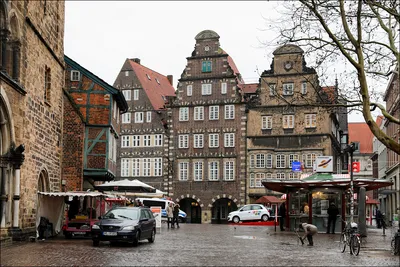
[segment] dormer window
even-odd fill
[[[71,81],[79,81],[80,79],[80,72],[75,70],[72,70],[71,73]]]
[[[210,61],[203,61],[202,64],[202,72],[211,72],[212,70],[212,62]]]
[[[160,82],[156,77],[155,80],[159,85],[160,83]]]
[[[150,76],[147,74],[146,75],[149,81],[150,80],[151,80]]]

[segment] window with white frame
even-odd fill
[[[265,187],[262,184],[262,180],[266,179],[265,178],[265,173],[256,173],[255,178],[255,187]]]
[[[122,136],[121,139],[121,147],[130,147],[130,136]]]
[[[256,157],[256,168],[265,168],[265,155],[263,154],[257,154]]]
[[[72,70],[71,73],[71,81],[79,81],[80,79],[80,72],[75,70]]]
[[[198,121],[199,120],[204,120],[204,107],[202,106],[196,106],[198,107],[194,107],[194,120]]]
[[[294,115],[283,115],[283,128],[286,129],[293,129],[294,127]]]
[[[121,159],[121,175],[122,177],[126,177],[129,176],[129,159],[123,159],[125,158]]]
[[[211,95],[212,93],[212,84],[202,84],[202,95]]]
[[[277,154],[276,157],[276,168],[285,168],[286,164],[285,165],[286,157],[284,154]]]
[[[136,158],[132,159],[132,176],[136,177],[140,176],[140,170],[141,172],[140,164],[140,160],[139,158]]]
[[[303,162],[305,162],[305,167],[308,168],[313,168],[313,165],[316,159],[316,154],[312,153],[308,154],[303,155]]]
[[[131,90],[124,90],[122,91],[126,101],[130,101],[131,99]]]
[[[203,148],[204,146],[204,134],[194,134],[193,139],[194,137],[194,148]]]
[[[188,179],[188,173],[189,163],[187,162],[180,162],[179,165],[179,180],[183,181],[187,181]]]
[[[187,95],[188,96],[192,96],[192,90],[193,86],[191,85],[187,85],[186,89]]]
[[[140,147],[140,137],[142,136],[138,135],[133,135],[132,138],[132,147]]]
[[[163,135],[161,134],[156,134],[154,137],[154,146],[162,146],[163,139]]]
[[[235,133],[225,133],[224,136],[224,147],[234,147],[235,145]]]
[[[196,181],[202,181],[203,179],[203,161],[197,161],[193,163],[193,180]]]
[[[234,119],[235,117],[235,112],[234,105],[225,105],[225,119]]]
[[[305,114],[305,127],[308,128],[315,128],[316,126],[316,114]]]
[[[125,76],[128,77],[129,75],[129,71],[125,71]]]
[[[133,92],[133,100],[139,100],[139,90],[138,89],[134,89]]]
[[[131,113],[129,112],[122,114],[122,123],[130,123],[131,121]]]
[[[218,180],[219,180],[219,162],[217,161],[210,161],[208,166],[209,172],[209,180],[213,181]]]
[[[143,145],[144,147],[148,147],[151,146],[151,135],[143,135]]]
[[[277,178],[278,179],[285,179],[285,173],[278,173],[276,174]]]
[[[188,148],[189,135],[185,134],[186,135],[179,135],[178,138],[179,139],[178,143],[178,147],[181,148]]]
[[[181,107],[179,110],[179,121],[188,121],[189,117],[189,108],[187,107]]]
[[[146,114],[146,122],[151,122],[152,118],[152,112],[151,111],[147,111]]]
[[[262,116],[262,129],[272,129],[272,116]]]
[[[249,185],[251,188],[255,187],[255,175],[256,174],[252,173],[250,175],[250,185]]]
[[[250,168],[255,168],[255,155],[250,155]]]
[[[299,173],[290,172],[288,175],[288,179],[291,180],[295,180],[299,179]]]
[[[228,83],[225,82],[221,83],[221,94],[227,94],[227,84]]]
[[[224,180],[229,181],[235,180],[234,179],[234,161],[225,161],[224,164]]]
[[[302,82],[301,93],[302,94],[304,95],[307,94],[307,82]]]
[[[270,173],[266,173],[266,179],[272,179],[272,174]]]
[[[269,89],[269,95],[272,96],[276,95],[276,84],[270,84],[268,85]]]
[[[218,120],[219,118],[219,106],[209,106],[209,120]]]
[[[289,168],[292,168],[292,162],[297,161],[299,161],[299,155],[297,154],[290,154],[289,157]]]
[[[266,168],[272,168],[273,166],[273,158],[272,154],[267,154],[266,157]]]
[[[294,83],[284,83],[283,86],[283,95],[293,95],[294,89]]]
[[[209,147],[211,148],[215,148],[219,147],[219,134],[209,134]]]
[[[151,159],[149,158],[143,158],[143,176],[150,176],[151,174]]]
[[[154,176],[162,176],[162,158],[154,158]]]
[[[134,113],[135,117],[135,123],[143,123],[144,118],[142,117],[144,117],[143,112],[136,112]]]

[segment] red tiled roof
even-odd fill
[[[264,196],[260,197],[260,198],[256,200],[256,203],[262,203],[260,204],[267,203],[280,203],[284,201],[285,200],[282,200],[274,196]]]
[[[237,67],[232,58],[233,57],[230,57],[228,53],[227,53],[222,49],[221,49],[223,54],[228,54],[227,60],[229,65],[233,71],[235,76],[237,76],[240,74],[240,73]],[[240,80],[239,77],[238,78],[239,87],[241,87],[243,83],[243,81],[241,77],[240,76]]]
[[[144,66],[133,61],[134,60],[129,60],[131,66],[141,84],[149,99],[155,111],[156,110],[163,109],[167,101],[165,97],[168,96],[175,96],[175,90],[169,81],[167,77]]]
[[[242,89],[244,93],[255,93],[258,87],[258,83],[255,83],[251,84],[244,84],[242,85]]]
[[[373,135],[367,124],[363,122],[358,122],[356,123],[348,123],[348,128],[349,142],[359,142],[360,152],[361,153],[373,153]]]

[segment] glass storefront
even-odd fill
[[[312,194],[312,223],[317,226],[319,232],[327,232],[328,218],[328,214],[327,212],[330,204],[333,203],[337,206],[339,210],[339,215],[342,212],[341,207],[342,207],[341,202],[342,204],[341,190],[333,189],[315,189],[311,192]],[[341,232],[341,220],[338,216],[336,223],[335,232]]]
[[[309,213],[308,200],[309,195],[308,191],[299,190],[290,194],[288,211],[290,220],[290,226],[291,230],[298,227],[300,223],[308,222]]]

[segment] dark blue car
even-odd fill
[[[146,239],[151,243],[155,242],[156,226],[156,222],[152,212],[149,208],[139,207],[115,207],[107,212],[105,215],[101,217],[99,222],[95,223],[92,227],[91,232],[93,242],[93,246],[99,246],[100,241],[121,242],[127,242],[131,243],[135,246],[137,246],[139,241]]]

